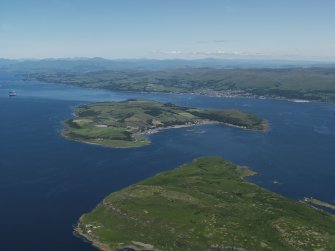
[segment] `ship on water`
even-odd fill
[[[17,94],[15,90],[11,90],[10,92],[9,90],[9,95],[10,97],[18,95]]]

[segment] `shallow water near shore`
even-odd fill
[[[294,199],[300,199],[311,196],[334,204],[335,196],[335,154],[335,106],[330,104],[310,103],[297,103],[281,100],[232,99],[180,94],[154,94],[115,92],[87,89],[69,86],[21,81],[18,77],[0,72],[0,192],[1,204],[0,208],[1,222],[0,234],[1,250],[11,251],[24,250],[38,250],[87,251],[95,249],[72,234],[73,227],[80,215],[92,209],[109,193],[165,170],[168,170],[202,155],[218,155],[242,165],[248,165],[259,174],[251,180],[266,188]],[[71,117],[74,106],[82,103],[100,101],[123,100],[129,98],[145,98],[187,106],[210,108],[234,108],[255,113],[269,121],[271,130],[267,132],[257,132],[247,131],[222,125],[211,125],[165,130],[149,136],[153,144],[140,148],[126,149],[113,149],[66,140],[59,135],[64,120]],[[15,89],[18,97],[7,97],[10,89]]]

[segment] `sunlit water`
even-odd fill
[[[275,100],[235,99],[214,98],[191,95],[128,93],[113,92],[50,84],[19,81],[18,77],[6,74],[0,74],[0,198],[1,202],[0,209],[1,224],[0,231],[1,250],[8,251],[26,250],[43,251],[81,251],[96,250],[88,244],[73,236],[72,229],[80,215],[92,209],[109,193],[162,171],[170,169],[203,155],[218,155],[242,165],[248,165],[259,174],[251,180],[268,189],[295,199],[311,196],[330,202],[334,202],[335,196],[335,105],[311,103],[297,103]],[[179,105],[210,108],[235,108],[256,113],[269,121],[271,128],[269,132],[251,132],[219,125],[215,125],[167,130],[151,136],[152,144],[146,147],[131,149],[112,149],[65,140],[59,134],[64,120],[71,117],[74,106],[82,103],[96,101],[123,100],[129,98],[143,98],[175,103]],[[7,97],[10,89],[15,89],[18,97]]]

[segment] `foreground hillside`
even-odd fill
[[[91,212],[82,216],[76,228],[76,233],[88,239],[95,245],[104,250],[164,250],[179,251],[190,250],[194,251],[219,250],[305,250],[334,250],[335,244],[335,217],[300,202],[293,201],[268,191],[243,179],[243,177],[254,174],[245,167],[238,166],[217,157],[203,157],[171,171],[162,173],[110,195]]]
[[[246,129],[263,131],[267,129],[267,125],[266,121],[252,114],[236,110],[211,110],[199,109],[177,106],[170,103],[162,103],[146,100],[126,100],[128,101],[114,102],[94,103],[77,107],[76,112],[76,118],[66,121],[63,135],[69,138],[80,141],[114,147],[133,147],[146,145],[150,142],[144,135],[153,133],[159,130],[174,127],[189,126],[217,122],[223,123]]]

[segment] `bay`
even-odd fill
[[[95,249],[72,234],[72,227],[83,213],[90,211],[108,194],[159,172],[170,169],[203,155],[218,155],[242,165],[248,165],[259,174],[251,180],[264,187],[293,199],[301,199],[305,196],[311,196],[332,203],[335,199],[335,106],[330,104],[310,103],[298,103],[282,100],[259,99],[217,98],[183,94],[159,94],[124,92],[113,92],[104,90],[86,89],[64,85],[21,81],[20,77],[5,73],[0,73],[0,198],[1,202],[0,209],[1,224],[0,231],[1,251],[36,250],[86,251]],[[113,149],[70,141],[61,137],[59,133],[62,127],[62,122],[72,116],[73,107],[81,103],[100,101],[123,100],[129,98],[142,98],[174,103],[180,105],[207,108],[232,108],[255,113],[269,121],[271,130],[265,133],[246,131],[220,125],[211,125],[189,128],[171,129],[149,136],[153,144],[141,148],[125,149]],[[18,97],[7,97],[10,89],[15,89]]]

